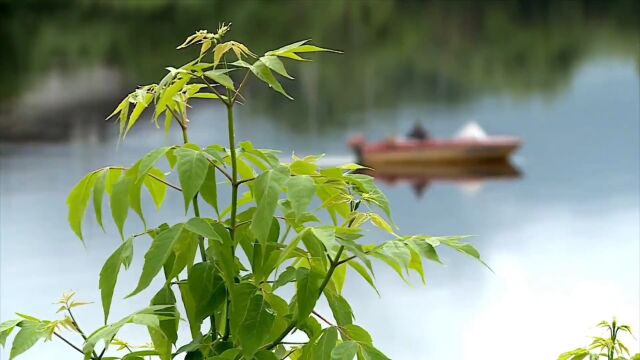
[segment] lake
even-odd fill
[[[553,359],[562,352],[588,343],[597,322],[614,316],[640,330],[640,76],[638,33],[620,26],[615,17],[609,22],[590,19],[588,10],[578,20],[555,18],[525,22],[509,18],[510,12],[489,4],[482,16],[461,16],[468,8],[414,4],[362,11],[359,23],[350,26],[353,15],[329,14],[335,31],[345,31],[345,38],[317,27],[321,22],[301,25],[295,35],[315,34],[316,43],[345,50],[345,55],[327,55],[305,69],[293,68],[298,84],[285,83],[296,102],[273,95],[253,83],[248,88],[248,103],[238,111],[238,139],[251,139],[256,146],[281,149],[283,157],[323,153],[326,165],[355,161],[345,142],[355,133],[378,139],[407,132],[417,120],[423,123],[435,137],[449,137],[471,119],[479,123],[488,133],[520,136],[524,145],[512,160],[521,175],[497,180],[430,181],[419,194],[407,182],[379,183],[391,201],[394,219],[403,234],[472,235],[471,241],[494,272],[457,253],[443,251],[444,266],[428,263],[426,287],[414,276],[410,287],[384,266],[375,267],[381,297],[358,278],[350,277],[345,291],[353,306],[357,323],[370,331],[378,347],[393,359]],[[69,190],[86,172],[105,165],[130,164],[153,147],[180,141],[177,134],[166,136],[147,121],[116,148],[116,126],[100,122],[119,99],[106,92],[105,99],[77,111],[63,107],[53,112],[73,119],[57,124],[56,139],[47,138],[46,130],[17,129],[13,140],[3,138],[0,150],[0,318],[7,320],[17,311],[46,318],[56,312],[53,303],[64,290],[76,290],[80,299],[97,303],[76,313],[86,328],[99,326],[102,318],[96,279],[105,259],[120,243],[115,228],[110,222],[105,235],[89,215],[84,248],[67,226],[65,201]],[[198,144],[227,143],[223,108],[200,105],[191,110],[191,140]],[[148,210],[148,223],[184,220],[181,196],[172,194],[160,214]],[[122,276],[115,296],[122,298],[137,282],[146,242],[137,247],[133,267]],[[22,359],[67,358],[69,351],[55,340],[24,355]],[[38,94],[33,79],[18,99],[6,98],[13,107],[5,115],[19,120],[29,114],[14,109]],[[114,304],[112,320],[144,306],[146,294]],[[117,63],[90,64],[89,74],[113,68],[126,80],[129,69]],[[126,232],[137,233],[142,226],[132,219]],[[483,19],[482,31],[472,35],[474,20]],[[377,242],[385,239],[373,231],[368,241]],[[640,343],[631,339],[629,348],[640,352]],[[433,22],[421,28],[421,13]],[[501,33],[513,25],[513,40]],[[144,72],[135,70],[135,81],[146,79]],[[396,24],[388,11],[407,20]],[[53,69],[45,71],[43,82],[50,81]],[[1,351],[0,359],[8,359],[8,349]],[[145,341],[143,336],[127,330],[133,337]],[[393,34],[404,42],[391,44]],[[516,51],[516,43],[531,44]],[[75,71],[55,69],[65,75]],[[279,32],[265,31],[267,38]],[[170,50],[174,43],[160,45]]]

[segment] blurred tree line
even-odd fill
[[[504,92],[517,96],[538,92],[552,95],[566,85],[573,70],[590,55],[610,55],[636,59],[640,64],[639,31],[640,0],[600,1],[507,0],[501,1],[344,1],[340,0],[256,1],[183,1],[161,0],[118,1],[74,0],[41,1],[29,0],[0,0],[0,100],[20,95],[20,91],[52,68],[61,69],[83,66],[110,65],[122,71],[130,85],[144,84],[161,77],[164,64],[181,65],[188,56],[176,52],[165,44],[177,44],[196,29],[212,29],[219,25],[208,22],[211,16],[240,25],[233,33],[237,39],[259,45],[255,52],[269,50],[261,46],[276,39],[285,44],[307,36],[323,46],[347,51],[342,55],[323,59],[301,73],[301,81],[284,85],[305,98],[287,108],[291,119],[303,109],[327,118],[328,123],[341,121],[336,114],[345,114],[354,109],[389,106],[398,101],[460,102],[479,95]],[[267,97],[263,104],[252,105],[263,111],[274,107]]]

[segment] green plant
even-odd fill
[[[640,353],[631,357],[630,351],[619,338],[624,332],[633,337],[630,325],[619,325],[614,317],[611,323],[602,320],[596,327],[606,329],[608,337],[593,337],[592,343],[587,347],[578,348],[560,355],[557,360],[580,360],[584,359],[595,360],[602,358],[609,360],[640,360]]]
[[[169,72],[158,84],[142,86],[126,97],[109,117],[118,116],[120,132],[123,139],[148,107],[154,106],[153,121],[164,115],[166,132],[176,122],[183,135],[184,144],[154,149],[130,167],[111,166],[92,171],[75,186],[68,198],[70,227],[83,240],[82,225],[91,197],[98,225],[103,226],[103,200],[106,193],[110,201],[111,214],[123,242],[105,262],[99,278],[105,326],[85,335],[70,310],[82,304],[65,295],[61,308],[67,315],[62,321],[45,321],[24,315],[0,325],[0,339],[3,343],[15,327],[19,328],[11,350],[12,359],[43,339],[60,338],[87,359],[141,359],[148,356],[165,360],[183,356],[187,359],[354,359],[387,359],[372,343],[371,335],[355,324],[351,307],[342,294],[348,267],[376,289],[371,259],[377,259],[393,268],[404,281],[411,270],[424,280],[423,259],[440,262],[436,247],[444,245],[481,260],[477,251],[458,237],[398,236],[390,219],[389,202],[370,177],[353,172],[361,167],[355,164],[323,169],[316,164],[320,156],[295,157],[288,163],[281,163],[274,150],[258,149],[249,142],[236,143],[234,127],[234,104],[245,100],[241,91],[250,74],[290,99],[273,72],[290,79],[281,58],[304,61],[303,53],[334,52],[301,41],[257,56],[244,45],[234,41],[222,41],[230,26],[222,25],[216,33],[198,31],[177,48],[200,45],[198,58]],[[145,235],[153,240],[145,256],[137,286],[127,297],[138,295],[161,273],[165,283],[150,300],[150,306],[113,323],[107,322],[120,267],[130,268],[135,242]],[[189,142],[187,109],[192,98],[220,102],[227,110],[228,147],[214,144],[203,148]],[[194,216],[179,224],[147,227],[140,196],[144,185],[159,210],[170,188],[182,193],[186,215],[191,209]],[[152,343],[149,347],[134,347],[117,338],[120,329],[129,323],[147,327]],[[360,239],[370,225],[389,234],[393,239],[378,245],[362,245]],[[140,217],[146,231],[126,238],[124,229],[130,209]],[[218,202],[219,178],[230,185],[231,201],[227,208]],[[191,339],[178,348],[178,329],[182,318],[186,318]],[[316,303],[323,295],[332,310],[333,320],[316,312]],[[80,334],[84,344],[78,347],[59,334],[64,328]],[[164,158],[180,185],[174,185],[164,171],[155,166]],[[300,330],[308,340],[296,343],[286,341],[287,335]],[[331,225],[323,225],[312,209],[326,211]],[[244,70],[238,86],[230,75]],[[294,295],[283,298],[282,288],[290,288]],[[201,199],[211,207],[201,212]]]

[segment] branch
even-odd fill
[[[200,78],[208,87],[211,91],[215,93],[215,95],[219,97],[222,102],[228,105],[229,103],[226,101],[225,101],[223,96],[203,77],[205,76],[200,76]]]
[[[58,338],[77,351],[84,355],[84,354],[83,350],[82,350],[60,335],[56,332],[52,333]]]
[[[69,306],[68,305],[66,310],[70,317],[73,325],[86,343],[87,337],[83,331],[82,331]],[[95,359],[97,355],[96,351],[92,351],[92,354]]]
[[[323,321],[330,326],[335,327],[337,327],[336,326],[314,310],[312,312],[313,316],[314,315]]]
[[[237,96],[242,96],[240,93],[240,91],[245,83],[247,79],[250,72],[250,70],[247,70],[244,77],[234,95],[232,99],[231,98],[231,103],[234,103],[236,100]]]
[[[252,181],[256,179],[254,176],[253,178],[249,178],[237,181],[236,184],[236,185],[240,185],[244,183]]]
[[[176,190],[181,191],[183,190],[181,188],[166,181],[150,173],[145,174],[151,177],[156,180]],[[129,168],[116,166],[111,166],[106,168],[113,169],[123,170],[125,171],[129,170]]]
[[[233,180],[230,174],[226,172],[223,168],[218,165],[212,160],[207,157],[206,157],[210,164],[213,166],[225,176],[229,181],[233,182]]]

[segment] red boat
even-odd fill
[[[361,164],[374,168],[384,167],[394,165],[441,164],[461,165],[486,162],[503,162],[508,161],[510,156],[521,146],[520,138],[504,136],[486,136],[480,127],[474,123],[470,123],[460,133],[458,137],[449,140],[439,139],[416,140],[412,139],[390,139],[376,143],[370,143],[362,136],[357,136],[349,140],[349,144],[356,153]]]

